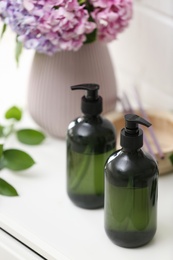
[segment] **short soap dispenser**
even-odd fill
[[[105,229],[108,236],[115,244],[124,247],[132,248],[141,246],[149,242],[153,237],[156,231],[157,219],[157,212],[158,172],[158,168],[154,159],[148,154],[144,152],[141,148],[143,145],[143,131],[137,126],[140,124],[149,127],[151,124],[139,116],[131,114],[127,114],[125,117],[125,127],[121,131],[121,137],[120,142],[122,149],[117,151],[112,155],[108,159],[105,166]]]
[[[92,209],[103,207],[104,203],[104,166],[107,159],[114,150],[115,152],[115,129],[111,122],[101,117],[100,115],[102,111],[102,97],[98,95],[99,85],[95,84],[85,84],[70,87],[73,90],[86,90],[86,95],[82,97],[81,108],[84,115],[76,119],[69,124],[67,135],[67,191],[70,198],[76,205],[83,208]]]

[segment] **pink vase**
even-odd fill
[[[115,109],[117,89],[113,66],[111,60],[108,47],[104,44],[96,42],[94,43],[84,45],[78,52],[59,52],[52,56],[36,53],[34,57],[30,76],[28,92],[28,108],[31,115],[35,122],[45,130],[52,136],[60,138],[64,138],[66,136],[66,132],[69,122],[81,114],[80,108],[81,98],[85,93],[82,91],[71,91],[70,86],[72,85],[84,83],[95,83],[100,84],[100,94],[103,98],[103,113],[106,113],[114,109]]]

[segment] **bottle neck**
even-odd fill
[[[84,114],[83,117],[87,119],[90,119],[97,120],[101,118],[100,114],[98,115],[88,115]]]
[[[122,148],[122,151],[128,153],[137,153],[141,151],[141,148],[133,150],[126,148]]]

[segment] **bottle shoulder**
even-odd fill
[[[150,179],[151,178],[158,175],[158,167],[156,162],[151,156],[151,155],[141,150],[135,152],[129,153],[131,152],[124,152],[122,149],[117,151],[109,157],[105,166],[105,172],[108,179],[112,180],[112,182],[119,182],[119,180],[124,180],[125,182],[129,180],[129,178],[133,178],[137,181]]]
[[[75,120],[71,122],[68,128],[67,135],[67,140],[68,146],[72,148],[71,149],[79,152],[84,151],[85,151],[88,146],[89,146],[91,150],[95,153],[102,153],[111,150],[115,149],[116,143],[116,135],[114,127],[106,120],[103,120],[101,117],[93,118],[80,117]]]
[[[68,136],[76,136],[80,136],[84,138],[89,136],[93,136],[97,137],[102,136],[108,136],[112,135],[113,138],[115,138],[116,133],[114,125],[108,120],[100,116],[96,117],[79,117],[74,120],[69,124],[67,132]]]

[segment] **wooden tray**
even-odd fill
[[[149,131],[145,126],[143,129],[146,136],[151,146],[158,164],[160,174],[170,173],[172,172],[173,174],[173,163],[171,163],[170,155],[171,156],[173,156],[173,114],[169,112],[150,111],[146,111],[149,119],[150,123],[152,123],[153,129],[162,150],[164,154],[164,159],[160,159],[156,148],[150,135]],[[124,116],[122,113],[113,111],[104,116],[108,119],[115,125],[117,133],[117,149],[121,148],[120,147],[120,133],[121,129],[125,126]],[[138,115],[140,115],[139,111],[134,112]],[[145,147],[144,145],[144,149],[147,150]]]

